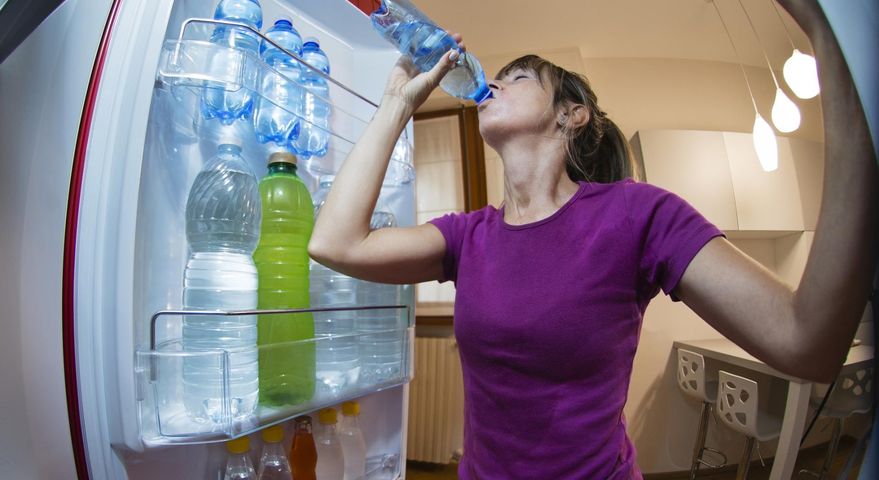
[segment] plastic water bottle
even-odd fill
[[[261,435],[263,442],[263,446],[258,469],[258,480],[292,480],[292,475],[291,468],[285,451],[282,443],[284,435],[283,427],[279,425],[274,425],[263,430]]]
[[[253,173],[240,155],[241,149],[238,145],[223,144],[196,178],[190,190],[186,208],[186,234],[191,253],[185,269],[183,301],[185,309],[230,311],[254,309],[257,305],[257,272],[251,256],[259,236],[260,204],[258,185]],[[198,422],[224,422],[227,414],[235,418],[253,414],[258,394],[257,338],[256,319],[252,316],[188,315],[183,318],[182,341],[184,351],[193,353],[183,359],[184,405],[188,415]],[[224,397],[224,380],[228,380],[228,397]]]
[[[224,480],[256,480],[257,476],[249,456],[250,447],[248,437],[244,436],[236,439],[230,440],[226,443],[226,448],[229,455],[226,464],[224,474]]]
[[[403,339],[406,333],[402,321],[402,315],[399,310],[379,309],[358,311],[356,327],[358,333],[361,373],[360,384],[371,385],[382,383],[399,377],[401,370]],[[358,283],[357,299],[360,306],[376,305],[400,305],[399,288],[393,285],[364,281]],[[397,223],[395,217],[380,201],[371,218],[370,229],[375,230],[382,228],[395,227]]]
[[[251,89],[256,82],[256,69],[248,66],[247,55],[259,56],[259,37],[252,32],[243,28],[219,25],[213,31],[209,42],[226,48],[217,49],[209,61],[208,71],[217,78],[240,78],[240,82],[232,84],[205,86],[202,98],[202,112],[206,119],[217,118],[225,125],[229,125],[239,118],[246,118],[251,114],[253,102]],[[257,30],[262,27],[262,10],[258,0],[219,0],[213,19],[243,23]]]
[[[318,413],[319,422],[315,437],[317,460],[316,474],[317,480],[343,480],[345,468],[345,463],[341,444],[337,429],[337,411],[333,408],[325,408]]]
[[[257,138],[262,143],[273,142],[282,146],[298,137],[300,127],[297,115],[302,115],[300,106],[301,94],[299,84],[300,67],[297,62],[281,50],[270,43],[263,40],[260,46],[260,57],[273,69],[264,69],[259,88],[259,94],[254,101],[253,123]],[[302,39],[289,20],[281,19],[264,35],[287,50],[299,56],[302,52]]]
[[[329,125],[332,108],[329,98],[329,89],[326,79],[306,66],[302,66],[300,75],[302,120],[298,138],[290,144],[292,150],[301,157],[322,157],[327,153],[329,138]],[[326,55],[320,48],[318,41],[313,38],[307,38],[303,46],[301,57],[306,63],[328,75],[330,71],[329,61]]]
[[[414,64],[422,71],[427,71],[434,67],[447,51],[458,48],[457,43],[447,32],[438,26],[408,0],[382,0],[380,6],[370,17],[374,28],[403,54],[411,58]],[[457,61],[455,67],[441,80],[440,87],[449,94],[459,98],[473,100],[478,104],[493,95],[487,85],[484,71],[479,61],[470,52],[462,52]]]
[[[342,411],[343,415],[340,424],[339,434],[345,462],[344,480],[358,480],[363,478],[365,474],[366,456],[366,447],[364,437],[359,425],[360,405],[355,401],[347,401],[342,404]]]
[[[271,154],[268,163],[268,173],[259,183],[263,214],[259,243],[253,256],[259,276],[259,309],[284,309],[309,308],[309,261],[307,246],[313,227],[313,207],[311,197],[306,187],[296,174],[296,157],[287,151]],[[269,405],[296,405],[309,401],[314,394],[315,374],[315,346],[313,341],[302,341],[314,338],[314,322],[310,313],[261,315],[258,322],[260,402]]]
[[[312,424],[310,416],[299,416],[294,419],[295,430],[289,456],[294,480],[316,480],[316,472],[317,458],[316,447],[312,431]]]
[[[360,370],[360,366],[355,324],[357,312],[352,310],[346,311],[314,312],[315,332],[319,339],[316,344],[318,391],[323,395],[336,396],[357,384]],[[310,274],[310,294],[312,307],[355,307],[357,300],[358,280],[330,269],[312,260]],[[316,218],[332,185],[334,176],[322,176],[319,180],[319,187],[314,196],[314,214]]]

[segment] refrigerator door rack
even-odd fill
[[[219,442],[251,433],[273,424],[284,422],[296,416],[339,404],[368,394],[407,383],[411,380],[410,366],[414,344],[414,329],[407,304],[381,306],[337,307],[277,310],[218,311],[164,310],[156,312],[151,318],[150,331],[150,349],[136,351],[135,370],[141,438],[147,447],[174,444],[195,444]],[[362,331],[346,336],[318,335],[310,339],[258,346],[258,350],[263,353],[270,349],[275,353],[314,357],[316,351],[334,341],[345,340],[368,344],[377,335],[398,343],[399,351],[389,352],[390,363],[385,363],[381,375],[372,378],[363,376],[364,366],[362,358],[358,368],[361,373],[361,379],[341,388],[330,390],[321,388],[321,380],[315,377],[313,394],[309,400],[297,405],[273,406],[258,404],[252,415],[233,418],[233,400],[228,394],[230,390],[230,352],[225,350],[187,351],[183,346],[179,325],[185,316],[244,316],[338,312],[360,312],[365,311],[383,311],[398,317],[398,328],[392,330]],[[184,405],[184,365],[185,361],[194,361],[202,365],[215,365],[220,372],[222,397],[218,399],[221,413],[214,421],[200,421],[189,418]]]
[[[254,99],[261,98],[297,117],[301,123],[308,122],[291,103],[263,95],[259,90],[260,81],[269,76],[278,77],[280,82],[296,84],[296,80],[280,73],[251,52],[240,49],[216,44],[209,41],[211,30],[219,25],[235,29],[241,29],[278,48],[292,59],[299,67],[324,78],[330,86],[330,98],[317,97],[329,104],[332,109],[330,129],[314,125],[330,135],[329,152],[325,157],[309,159],[303,163],[312,175],[334,174],[356,141],[360,137],[378,105],[374,102],[331,76],[305,62],[301,57],[285,49],[255,29],[247,25],[228,21],[200,18],[189,18],[183,22],[177,39],[166,40],[163,46],[157,76],[157,84],[168,86],[174,96],[185,103],[183,95],[188,94],[199,98],[206,89],[220,89],[231,92],[246,89]],[[389,169],[390,183],[405,184],[414,180],[414,169],[411,164],[411,146],[405,130],[399,141],[407,144],[408,148],[396,148]],[[222,62],[223,68],[212,68],[211,60],[221,55],[229,60]]]

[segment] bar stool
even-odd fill
[[[815,472],[808,470],[800,470],[800,474],[806,473],[817,477],[821,480],[828,478],[830,469],[838,448],[844,422],[847,417],[857,413],[868,413],[872,407],[873,401],[872,389],[873,365],[871,361],[868,365],[842,370],[836,380],[824,408],[821,412],[821,416],[831,418],[833,428],[826,458],[820,472]],[[822,392],[817,392],[813,388],[813,395],[810,401],[813,407],[817,409],[824,396]]]
[[[689,479],[694,480],[701,464],[711,468],[718,468],[726,464],[726,457],[722,452],[705,446],[709,418],[714,409],[717,397],[717,380],[706,380],[704,357],[701,354],[678,348],[677,353],[678,360],[677,377],[678,385],[684,393],[696,398],[701,401],[701,413],[696,442],[694,447]],[[719,455],[722,459],[721,464],[712,464],[702,459],[705,451]]]
[[[747,441],[737,471],[737,479],[742,480],[748,477],[751,458],[757,441],[767,441],[776,438],[780,435],[782,421],[779,415],[761,408],[758,401],[758,385],[756,381],[721,370],[718,375],[719,386],[718,395],[718,413],[721,420],[731,428],[746,435]]]

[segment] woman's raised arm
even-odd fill
[[[828,382],[835,378],[844,360],[871,291],[872,278],[876,264],[877,204],[877,164],[863,108],[843,56],[828,22],[817,1],[780,0],[809,36],[815,51],[822,91],[821,97],[825,134],[825,172],[823,197],[814,239],[800,286],[794,291],[722,238],[713,239],[696,255],[680,281],[675,293],[692,309],[720,332],[774,368],[807,379]]]
[[[376,204],[394,145],[407,122],[452,66],[450,55],[457,52],[448,52],[430,72],[420,73],[408,58],[401,58],[391,72],[384,97],[373,118],[341,167],[317,219],[308,248],[309,254],[317,261],[347,275],[368,280],[389,283],[411,283],[439,279],[442,274],[442,261],[445,250],[445,240],[437,228],[429,224],[404,228],[386,228],[370,232],[369,226],[371,215]],[[460,35],[455,38],[460,44]]]

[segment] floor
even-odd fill
[[[409,461],[407,465],[407,480],[457,480],[457,464],[441,465]],[[817,478],[809,475],[796,475],[803,468],[818,471],[825,460],[826,444],[802,450],[798,456],[794,479],[803,480]],[[850,454],[855,447],[855,440],[849,437],[842,437],[838,453],[831,468],[831,478],[835,479],[839,472],[843,469]],[[736,472],[733,468],[728,468],[715,472],[701,471],[698,477],[701,480],[734,480]],[[761,467],[759,460],[752,464],[749,480],[761,480],[768,479],[771,468],[771,462]],[[688,473],[673,476],[665,474],[655,476],[656,479],[668,480],[687,479]],[[848,477],[856,480],[862,458],[858,458],[852,472]],[[650,480],[651,476],[646,476],[644,480]]]

